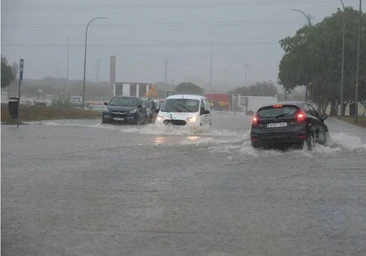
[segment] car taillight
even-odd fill
[[[298,112],[297,117],[297,122],[301,122],[305,120],[306,119],[306,115],[303,111],[299,111],[301,112]]]
[[[256,115],[255,114],[252,120],[252,125],[254,126],[258,125],[258,116]]]

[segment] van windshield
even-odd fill
[[[199,100],[187,99],[167,99],[169,100],[165,100],[163,105],[161,109],[162,112],[198,112],[199,108]]]

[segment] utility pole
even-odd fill
[[[250,66],[249,64],[243,64],[243,65],[245,69],[245,86],[247,86],[247,71]]]
[[[20,59],[19,70],[19,78],[18,95],[18,100],[17,105],[18,103],[17,109],[18,107],[17,120],[17,128],[19,128],[20,119],[19,118],[20,103],[21,97],[21,87],[23,79],[24,65],[24,59]]]
[[[165,83],[167,83],[167,69],[168,61],[169,60],[165,59],[165,81],[164,79]]]
[[[97,59],[96,62],[96,83],[100,82],[99,81],[99,77],[100,67],[100,61],[101,63],[100,59]]]
[[[67,39],[67,66],[66,75],[67,79],[66,90],[66,96],[68,100],[69,96],[69,36]]]
[[[212,89],[212,62],[213,46],[213,42],[211,39],[210,45],[211,43],[211,47],[210,60],[210,75],[209,82],[210,80],[209,84],[211,89]]]
[[[343,18],[342,37],[342,58],[341,83],[341,97],[340,101],[341,107],[341,111],[340,116],[344,116],[344,94],[343,96],[344,88],[344,75],[345,49],[345,6],[343,0],[340,0],[342,4],[343,8]]]
[[[358,123],[358,98],[359,80],[359,75],[360,57],[360,50],[361,32],[362,14],[362,0],[360,0],[359,3],[359,21],[358,32],[357,51],[357,56],[356,73],[356,77],[355,96],[355,123]]]
[[[229,70],[230,72],[230,69],[226,68],[224,68],[225,76],[225,88],[227,91],[227,74]],[[221,89],[220,91],[221,88],[219,88],[219,92],[221,92]]]

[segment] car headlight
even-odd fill
[[[186,120],[189,122],[196,122],[198,118],[195,116],[191,117],[190,117]]]
[[[104,108],[105,113],[106,112],[110,112],[110,111],[106,105]]]
[[[165,119],[161,116],[157,116],[157,119],[155,120],[159,121],[163,121]]]
[[[137,112],[137,109],[134,109],[128,112],[131,114],[133,114]]]

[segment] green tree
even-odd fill
[[[279,41],[285,53],[280,63],[278,78],[279,82],[288,93],[296,87],[302,85],[307,85],[308,89],[309,99],[318,105],[318,108],[324,110],[327,106],[331,105],[331,114],[336,114],[340,103],[342,42],[343,12],[339,10],[316,25],[310,26],[306,26],[298,30],[294,36],[285,38]],[[356,62],[356,54],[359,12],[349,7],[345,9],[346,24],[345,41],[345,62],[344,85],[344,98],[346,103],[353,99],[355,94]],[[361,77],[365,77],[366,73],[366,57],[360,57],[360,73]],[[361,56],[366,56],[366,33],[362,33],[361,44]],[[360,91],[360,102],[366,99],[366,95]],[[362,24],[366,24],[366,14],[362,15]],[[363,25],[363,32],[365,29],[365,25]]]
[[[11,84],[11,83],[15,78],[15,76],[13,72],[12,67],[8,64],[6,59],[5,57],[1,57],[1,86],[2,88],[7,86]]]
[[[203,95],[203,91],[205,91],[200,87],[192,83],[188,82],[186,83],[180,83],[177,87],[176,86],[174,91],[176,95],[177,94],[188,94],[199,95]]]
[[[234,93],[235,94],[239,94],[249,96],[274,96],[278,94],[276,86],[271,82],[267,82],[263,81],[265,82],[256,82],[255,84],[248,86],[250,87],[242,86],[244,87],[239,87],[228,93],[230,94]]]

